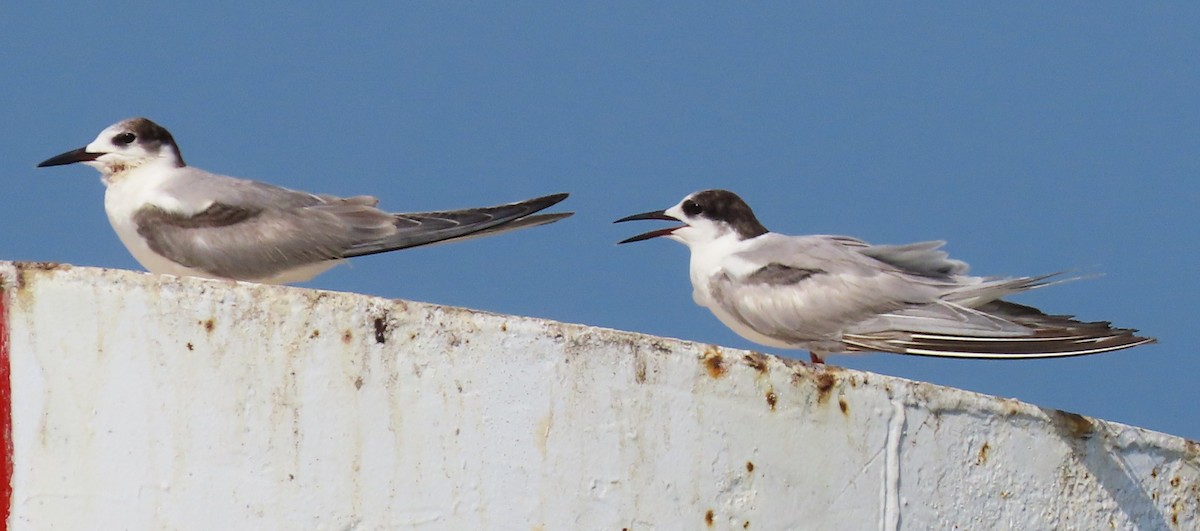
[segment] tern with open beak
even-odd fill
[[[640,234],[619,243],[628,243],[666,236],[690,248],[690,275],[695,303],[709,309],[725,325],[752,342],[776,348],[809,350],[814,362],[821,362],[826,354],[867,351],[954,358],[1019,359],[1064,357],[1102,353],[1152,343],[1156,340],[1135,335],[1136,330],[1115,328],[1106,322],[1081,322],[1068,316],[1048,315],[1031,307],[1004,301],[1003,297],[1056,283],[1057,274],[1034,277],[982,277],[967,275],[968,264],[948,258],[939,241],[897,245],[872,245],[855,238],[829,235],[791,236],[767,231],[741,197],[721,189],[693,193],[671,208],[626,217],[616,221],[665,220],[677,225]]]

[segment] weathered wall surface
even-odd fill
[[[1179,438],[973,393],[834,367],[813,368],[770,356],[610,330],[357,295],[80,268],[1,264],[12,392],[12,529],[707,529],[1200,529],[1200,445]]]

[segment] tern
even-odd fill
[[[946,242],[932,241],[900,245],[873,245],[853,237],[825,235],[793,236],[769,232],[740,197],[726,190],[696,191],[671,208],[629,216],[616,221],[665,220],[684,224],[628,237],[622,244],[666,236],[690,248],[690,275],[695,303],[709,309],[725,325],[747,340],[774,348],[809,350],[813,363],[821,363],[827,354],[869,351],[952,358],[1017,359],[1066,357],[1101,353],[1152,343],[1155,339],[1135,336],[1136,330],[1111,327],[1108,322],[1081,322],[1069,316],[1048,315],[1035,308],[1004,301],[1002,297],[1056,283],[1059,274],[1031,277],[981,277],[967,275],[968,265],[939,250]]]
[[[98,169],[106,186],[105,211],[120,240],[143,267],[155,273],[280,284],[307,281],[348,258],[443,242],[457,241],[555,222],[572,213],[535,214],[567,198],[565,192],[498,206],[434,212],[392,213],[375,208],[379,200],[370,196],[340,197],[302,192],[255,181],[211,173],[185,164],[173,136],[165,128],[145,118],[131,118],[107,127],[88,145],[44,160],[37,167],[82,163]]]

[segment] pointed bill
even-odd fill
[[[37,167],[46,167],[71,164],[79,162],[83,162],[92,161],[103,155],[103,153],[94,153],[86,151],[86,147],[82,147],[52,157],[38,164]]]
[[[614,221],[614,223],[642,220],[654,220],[673,221],[677,222],[681,220],[667,214],[663,210],[655,211],[632,215]],[[618,242],[618,244],[623,244],[646,240],[658,237],[669,235],[675,231],[688,225],[681,225],[673,227],[651,231],[634,236]]]

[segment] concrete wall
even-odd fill
[[[350,294],[34,264],[0,264],[11,391],[11,529],[661,529],[1200,529],[1200,445],[1176,437],[953,389],[833,367],[814,368],[772,356],[604,329]]]

